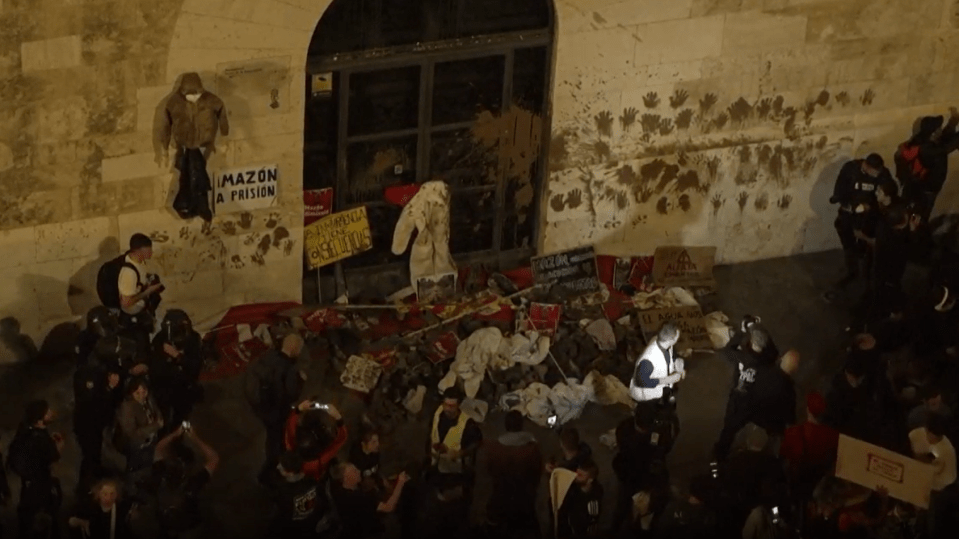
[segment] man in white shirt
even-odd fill
[[[930,463],[936,468],[932,487],[934,491],[940,491],[954,483],[957,478],[957,467],[956,454],[953,444],[945,435],[947,424],[945,418],[937,414],[930,414],[927,419],[926,426],[912,430],[909,435],[912,450],[917,459]]]
[[[138,233],[132,236],[130,240],[130,249],[125,257],[124,261],[132,267],[125,266],[119,271],[118,286],[122,311],[126,314],[132,316],[140,314],[146,307],[148,299],[162,288],[161,284],[149,284],[146,262],[152,257],[152,240],[144,234]]]
[[[660,401],[664,396],[669,397],[671,393],[663,394],[666,388],[672,389],[672,385],[685,378],[684,363],[681,358],[675,358],[673,349],[680,336],[680,330],[672,323],[667,323],[662,326],[656,337],[652,338],[635,365],[634,374],[630,382],[629,393],[633,400],[639,402]]]

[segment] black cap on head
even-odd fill
[[[883,158],[879,154],[873,153],[868,155],[865,159],[866,164],[871,168],[878,170],[880,170],[885,167]]]

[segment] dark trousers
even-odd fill
[[[173,204],[174,209],[180,217],[186,219],[199,216],[208,222],[212,220],[212,214],[209,202],[208,194],[211,189],[210,178],[206,168],[206,158],[202,149],[181,148],[178,166],[180,172],[179,181],[179,188]]]
[[[854,277],[858,276],[860,272],[859,264],[863,258],[866,251],[864,242],[855,238],[855,231],[862,227],[862,219],[853,213],[840,210],[834,224],[838,234],[844,254],[847,276]]]
[[[277,472],[276,468],[279,462],[280,455],[283,453],[284,447],[283,439],[284,429],[284,425],[282,422],[276,423],[263,423],[266,431],[265,450],[265,459],[259,475],[260,482],[271,483]]]
[[[728,398],[723,427],[718,439],[714,447],[714,457],[719,460],[724,460],[727,456],[738,432],[749,423],[751,415],[750,410],[746,405],[744,396],[737,392],[733,391]]]
[[[79,474],[78,492],[85,493],[90,486],[103,475],[102,460],[103,428],[98,429],[94,426],[90,426],[76,429],[75,433],[82,457]]]
[[[21,480],[21,489],[20,500],[17,508],[18,526],[18,536],[22,539],[32,539],[36,537],[42,537],[59,538],[58,512],[62,501],[62,493],[60,484],[58,479],[54,477],[48,477],[35,480]]]

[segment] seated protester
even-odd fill
[[[295,407],[288,417],[284,429],[284,446],[287,451],[296,451],[304,461],[303,473],[318,482],[323,478],[331,462],[337,455],[347,440],[347,431],[340,412],[331,404],[323,404],[313,400],[304,400]],[[331,417],[335,422],[335,434],[331,434],[325,418]],[[315,406],[326,406],[325,410]]]
[[[383,532],[384,526],[378,515],[394,512],[398,506],[404,485],[411,479],[405,472],[399,475],[395,486],[389,498],[382,503],[375,494],[360,490],[362,478],[359,468],[349,463],[345,463],[332,467],[331,472],[331,494],[335,510],[342,524],[341,538],[364,539],[374,537]]]
[[[104,430],[112,424],[116,409],[123,397],[119,374],[109,372],[100,363],[94,353],[90,358],[79,366],[74,375],[73,383],[74,395],[73,429],[82,453],[82,460],[80,466],[80,478],[77,485],[78,493],[85,494],[95,481],[103,477],[102,460],[102,449]]]
[[[709,537],[714,534],[717,527],[717,520],[715,512],[709,507],[709,503],[712,499],[713,479],[707,475],[700,475],[693,478],[690,483],[688,496],[671,501],[662,513],[662,517],[655,526],[657,539],[681,539],[701,537]]]
[[[276,499],[277,509],[272,521],[270,536],[294,539],[303,539],[315,537],[317,524],[327,508],[324,507],[326,496],[317,482],[303,474],[303,461],[296,452],[289,451],[281,455],[278,467],[282,480],[277,490]]]
[[[812,392],[806,395],[806,422],[787,428],[780,449],[780,457],[786,461],[786,469],[794,491],[801,500],[811,494],[819,480],[833,468],[837,457],[839,432],[820,422],[826,410],[826,401],[820,393]]]
[[[173,538],[195,529],[202,523],[198,498],[201,491],[210,481],[219,463],[219,455],[195,433],[193,429],[181,426],[162,439],[157,445],[148,488],[156,499],[157,522],[162,538]],[[195,452],[188,447],[188,442],[196,445],[203,457],[202,463],[197,463]]]
[[[937,414],[941,416],[948,422],[952,420],[952,411],[943,401],[943,396],[940,386],[931,384],[922,388],[922,392],[920,396],[922,403],[911,410],[908,415],[907,422],[907,428],[910,432],[925,425],[930,415]]]
[[[10,444],[7,465],[9,469],[19,475],[21,480],[20,498],[17,509],[18,527],[24,537],[28,530],[48,529],[54,537],[58,535],[57,514],[63,498],[59,480],[52,473],[52,466],[60,460],[64,441],[59,433],[48,431],[48,425],[55,419],[55,413],[44,399],[27,403],[24,418]]]
[[[126,389],[126,397],[117,411],[114,445],[127,457],[126,469],[127,473],[136,473],[148,469],[154,460],[154,449],[157,443],[158,433],[164,424],[164,420],[151,394],[146,379],[137,377],[130,380]]]
[[[161,324],[161,328],[153,340],[153,354],[150,371],[158,404],[163,411],[169,428],[181,423],[190,415],[196,402],[200,400],[202,388],[199,384],[199,375],[202,368],[201,344],[199,334],[193,330],[192,323],[186,313],[178,309],[171,309],[166,314]]]
[[[546,472],[550,473],[556,468],[563,468],[572,471],[576,471],[582,463],[591,459],[592,453],[590,446],[581,440],[577,429],[573,427],[563,427],[560,433],[560,445],[562,453],[562,459],[557,463],[556,457],[550,457],[549,461],[545,466]]]
[[[360,470],[363,480],[361,486],[364,491],[381,491],[386,484],[380,472],[380,448],[379,435],[373,428],[365,428],[361,433],[359,440],[352,447],[349,454],[349,461]]]
[[[130,499],[120,498],[120,482],[110,479],[104,479],[95,484],[90,492],[91,497],[82,499],[78,505],[77,511],[68,520],[68,527],[81,531],[83,539],[132,539],[134,535],[130,523],[135,513],[135,506]]]
[[[99,339],[116,336],[119,331],[119,321],[117,315],[108,308],[102,305],[94,307],[88,311],[86,318],[86,327],[77,335],[74,351],[78,367],[86,364],[90,357],[95,351]]]
[[[944,417],[937,414],[929,414],[925,426],[910,431],[909,439],[914,456],[918,459],[932,464],[935,469],[932,486],[933,491],[940,491],[954,484],[957,479],[957,460],[955,448],[946,435],[947,423]]]
[[[580,463],[576,471],[576,477],[559,506],[556,518],[556,539],[575,539],[600,537],[599,522],[600,513],[603,496],[603,487],[598,481],[598,468],[592,460],[585,460]]]

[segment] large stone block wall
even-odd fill
[[[95,302],[93,287],[97,266],[119,251],[131,233],[141,230],[155,238],[157,266],[169,286],[165,305],[186,307],[198,321],[238,302],[300,298],[302,259],[301,192],[304,67],[309,38],[330,0],[3,0],[0,4],[0,254],[0,316],[17,316],[24,332],[39,340],[57,323],[74,321]],[[721,261],[732,262],[824,249],[835,245],[828,195],[838,165],[847,157],[880,150],[887,158],[918,115],[946,111],[957,85],[956,53],[959,36],[956,0],[556,0],[557,30],[549,179],[541,209],[540,249],[550,251],[591,243],[603,254],[637,254],[663,243],[716,244]],[[169,209],[176,178],[170,163],[158,162],[151,133],[163,102],[184,72],[199,71],[207,88],[225,99],[230,114],[231,134],[220,139],[209,169],[276,163],[282,175],[277,206],[253,213],[216,216],[212,224],[178,219]],[[268,65],[265,88],[240,87],[225,72],[252,60]],[[263,104],[263,90],[278,89],[278,107]],[[955,205],[949,186],[939,206]]]
[[[836,173],[843,160],[877,151],[891,164],[894,147],[910,135],[915,118],[929,113],[948,114],[958,83],[959,7],[951,0],[556,0],[559,26],[555,72],[549,180],[544,198],[542,248],[550,252],[592,242],[600,253],[623,255],[649,253],[660,243],[716,244],[721,262],[737,262],[839,247],[832,225],[836,209],[828,203]],[[950,178],[936,211],[956,210],[959,178]]]
[[[16,316],[24,332],[39,342],[57,324],[76,321],[95,303],[95,275],[100,264],[120,252],[133,232],[145,232],[155,240],[155,265],[168,287],[163,306],[185,308],[198,322],[232,305],[258,301],[300,300],[302,284],[302,149],[304,68],[310,36],[329,1],[289,0],[3,0],[0,7],[0,278],[7,284],[0,291],[0,317]],[[174,91],[181,73],[199,71],[207,89],[225,98],[232,132],[219,139],[208,168],[212,171],[249,165],[278,164],[280,173],[279,202],[272,208],[245,213],[219,215],[209,224],[179,219],[170,208],[177,178],[171,163],[158,161],[151,131],[166,98]],[[264,58],[276,66],[265,89],[278,88],[281,107],[251,107],[257,89],[231,87],[223,72],[237,63]]]

